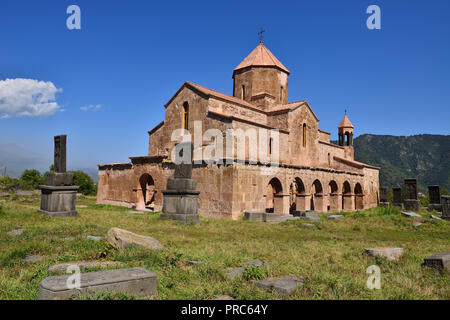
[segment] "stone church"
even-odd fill
[[[194,123],[200,123],[202,132],[212,128],[225,132],[230,129],[255,130],[274,130],[278,131],[279,167],[272,173],[261,170],[268,164],[260,162],[249,161],[249,142],[245,143],[244,159],[238,159],[238,148],[232,149],[235,161],[214,164],[203,162],[194,165],[192,178],[198,180],[199,200],[199,214],[204,216],[237,219],[241,217],[244,211],[265,211],[287,216],[294,211],[313,210],[320,212],[350,211],[378,206],[379,168],[354,160],[353,137],[354,127],[346,114],[338,126],[339,143],[330,143],[330,133],[319,128],[319,119],[306,100],[289,102],[289,71],[261,42],[233,71],[233,94],[229,95],[186,81],[165,105],[165,119],[148,132],[149,138],[148,156],[130,157],[131,162],[99,165],[97,203],[141,208],[150,208],[160,211],[167,179],[173,176],[174,168],[171,153],[177,142],[172,139],[173,130],[184,129],[194,136]],[[202,142],[194,148],[205,149],[210,143]],[[267,137],[268,150],[272,148],[272,138]]]

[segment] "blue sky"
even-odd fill
[[[336,138],[337,126],[347,108],[357,136],[365,133],[399,135],[410,135],[424,133],[449,134],[450,104],[450,26],[448,22],[450,0],[424,1],[391,0],[351,1],[280,1],[102,1],[96,0],[48,1],[2,0],[0,4],[0,80],[22,78],[50,82],[59,90],[56,94],[57,111],[47,116],[11,116],[0,120],[0,144],[14,143],[46,158],[52,163],[53,135],[68,133],[68,168],[93,167],[98,163],[127,162],[129,156],[146,155],[148,146],[148,131],[164,119],[164,105],[186,80],[229,94],[232,90],[232,71],[258,44],[258,31],[261,26],[266,30],[264,43],[290,71],[289,95],[291,101],[307,99],[320,120],[320,128],[332,132],[332,138]],[[81,7],[81,30],[68,30],[66,26],[66,9],[71,3]],[[366,8],[373,3],[381,7],[381,30],[369,30],[366,26]]]

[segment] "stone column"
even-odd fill
[[[322,194],[316,194],[314,195],[314,199],[315,211],[318,212],[324,212],[328,211],[324,208],[324,195]]]
[[[344,206],[343,211],[355,211],[355,195],[353,194],[343,194],[343,198]]]
[[[306,211],[306,194],[296,194],[296,211]]]
[[[192,179],[192,143],[188,142],[181,142],[176,147],[175,171],[173,179],[169,178],[167,181],[167,189],[162,191],[163,195],[163,206],[161,215],[161,218],[167,218],[185,223],[190,222],[199,222],[198,207],[198,199],[200,192],[196,190],[197,182],[196,180]]]
[[[405,196],[404,205],[406,210],[410,210],[419,211],[420,209],[420,201],[418,200],[418,196],[417,179],[405,179]]]
[[[67,217],[72,217],[77,215],[76,206],[76,194],[79,188],[78,186],[73,186],[73,173],[66,173],[66,135],[54,136],[54,171],[47,176],[45,185],[40,185],[41,193],[41,206],[39,212],[50,216]]]

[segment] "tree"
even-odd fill
[[[94,183],[91,177],[85,173],[81,171],[72,171],[72,172],[74,176],[74,185],[78,186],[80,187],[79,192],[83,194],[84,195],[95,195],[97,191]]]
[[[40,173],[38,170],[33,169],[31,170],[25,170],[22,174],[20,178],[21,186],[25,189],[30,189],[34,190],[39,189],[39,185],[45,184],[44,183],[44,178]]]

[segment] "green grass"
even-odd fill
[[[413,220],[402,216],[398,210],[379,208],[344,214],[344,219],[327,221],[324,217],[312,227],[303,225],[309,221],[293,221],[277,224],[202,218],[199,225],[185,225],[169,220],[161,220],[158,213],[128,214],[128,209],[114,206],[96,205],[94,197],[81,197],[76,203],[89,206],[78,209],[79,217],[72,219],[52,218],[36,213],[39,206],[39,200],[30,196],[17,199],[7,199],[0,214],[0,299],[36,299],[40,282],[49,275],[47,270],[52,264],[89,259],[122,261],[127,267],[144,267],[158,274],[158,295],[154,299],[210,299],[220,295],[229,295],[238,299],[450,299],[450,277],[447,271],[441,272],[421,266],[424,257],[443,251],[450,251],[450,222],[430,220],[430,213],[423,213],[422,226],[412,227]],[[120,252],[112,248],[106,241],[95,242],[86,239],[86,235],[105,236],[110,227],[118,227],[158,239],[166,248],[160,251],[150,251],[134,246]],[[253,284],[253,280],[284,275],[297,275],[306,279],[306,284],[291,295],[280,296],[273,292],[262,291]],[[374,259],[363,254],[365,247],[404,247],[405,254],[401,260],[392,262],[384,259]],[[243,275],[232,281],[226,277],[227,268],[241,266],[244,262],[253,259],[259,259],[272,264],[272,268],[253,267],[246,270]],[[367,275],[366,268],[375,263],[381,270],[381,290],[370,290],[366,288]],[[126,295],[109,293],[89,296],[82,299],[129,299],[134,298]],[[44,260],[33,264],[26,264],[22,260],[27,254],[38,254],[44,256]],[[5,233],[18,228],[26,230],[20,237],[10,237]],[[203,261],[200,265],[189,266],[188,260]],[[75,241],[62,241],[66,237],[75,237]]]

